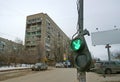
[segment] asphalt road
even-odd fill
[[[44,71],[40,71],[32,72],[28,74],[22,75],[24,76],[17,77],[10,79],[2,81],[0,81],[1,82],[78,82],[76,78],[76,69],[74,68],[51,68],[51,69]],[[107,75],[107,77],[105,78],[101,75],[99,75],[95,73],[90,72],[88,73],[87,74],[87,82],[120,82],[120,74],[111,75]]]
[[[62,68],[58,69],[60,68],[56,69],[54,68],[49,70],[43,71],[37,71],[37,73],[35,73],[23,76],[19,77],[6,80],[2,81],[0,81],[1,82],[75,82],[76,78],[76,76],[75,78],[76,74],[75,71],[77,70],[70,68],[72,69],[68,68],[66,68],[60,69]]]

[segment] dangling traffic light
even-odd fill
[[[78,35],[76,38],[72,39],[71,44],[71,48],[75,53],[75,54],[74,58],[75,56],[74,60],[76,68],[80,71],[88,71],[90,67],[91,63],[91,55],[89,51],[85,40],[83,35]]]

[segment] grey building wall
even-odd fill
[[[0,54],[9,53],[10,53],[16,50],[24,48],[23,47],[23,45],[21,44],[19,44],[10,40],[2,38],[1,36],[0,39]]]
[[[38,53],[41,55],[46,58],[50,60],[61,61],[63,60],[63,56],[64,54],[68,55],[69,53],[69,46],[70,40],[67,36],[57,25],[47,14],[41,13],[37,13],[39,14],[35,14],[33,15],[27,16],[26,22],[26,26],[25,41],[25,47],[26,49],[31,51],[32,52],[37,50],[40,51],[42,51],[42,53]],[[38,50],[39,46],[41,48]]]

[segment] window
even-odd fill
[[[109,64],[114,65],[115,65],[115,62],[112,62]]]
[[[30,32],[26,32],[27,35],[30,35]]]

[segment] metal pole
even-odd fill
[[[110,50],[111,47],[108,43],[105,48],[107,48],[108,56],[108,60],[111,61]]]
[[[79,31],[83,31],[83,0],[78,0],[77,8],[78,10],[78,21]]]
[[[86,72],[79,72],[77,69],[77,81],[80,82],[86,82]]]
[[[78,27],[79,33],[80,35],[83,31],[83,0],[78,0],[77,4],[78,14],[78,26],[79,28]],[[80,72],[77,68],[77,76],[78,82],[86,82],[86,72]]]

